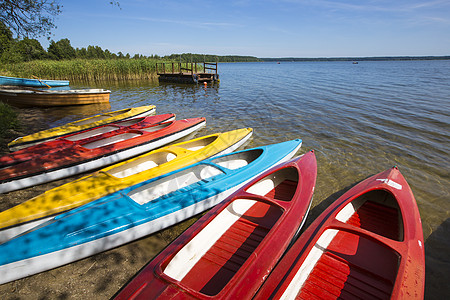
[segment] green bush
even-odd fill
[[[19,125],[17,114],[13,109],[12,107],[2,102],[0,102],[0,138],[3,138],[7,130],[17,128]]]

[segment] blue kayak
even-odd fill
[[[0,245],[0,284],[57,267],[121,245],[166,228],[202,212],[221,202],[245,184],[266,170],[293,157],[303,143],[298,139],[281,143],[249,149],[208,159],[190,166],[140,183],[109,195],[56,217],[21,235]]]
[[[40,79],[18,78],[14,77],[0,76],[0,85],[20,86],[35,87],[53,87],[68,86],[70,81],[66,80],[54,80]]]

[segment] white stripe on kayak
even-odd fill
[[[232,202],[189,242],[176,254],[166,267],[163,272],[169,276],[176,280],[181,281],[206,253],[235,222],[252,206],[257,202],[255,200],[239,199]]]
[[[70,167],[64,168],[54,171],[24,178],[0,184],[0,193],[4,193],[47,182],[67,177],[112,164],[157,148],[183,137],[199,129],[203,126],[205,126],[205,121],[195,126],[156,141],[152,142],[126,150],[121,151],[115,154],[104,157]]]

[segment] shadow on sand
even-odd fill
[[[447,250],[450,249],[450,218],[447,218],[436,230],[435,229],[425,242],[425,259],[426,269],[425,292],[425,299],[450,299],[450,286],[448,277],[450,273],[450,255]]]

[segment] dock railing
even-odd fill
[[[211,73],[218,74],[218,64],[216,61],[215,63],[205,62],[201,63],[197,62],[184,63],[178,62],[179,63],[173,62],[168,63],[164,62],[158,63],[156,65],[156,70],[157,74],[192,74],[190,75],[201,73]],[[198,72],[202,70],[204,72]]]
[[[207,82],[219,82],[218,67],[218,63],[209,63],[205,62],[201,63],[195,62],[190,62],[185,63],[179,62],[170,62],[168,63],[162,62],[160,63],[156,63],[156,69],[159,81],[170,82],[192,83]]]

